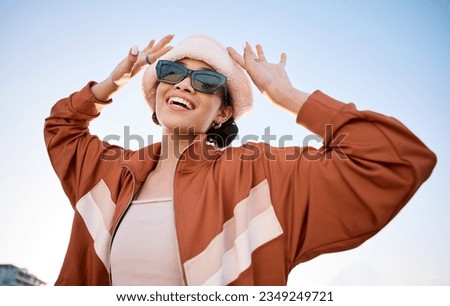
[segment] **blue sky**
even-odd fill
[[[79,89],[90,80],[103,80],[134,44],[144,47],[152,37],[158,39],[169,33],[176,34],[175,43],[192,34],[207,34],[239,50],[244,41],[263,44],[268,60],[278,61],[280,52],[287,52],[287,70],[293,84],[300,89],[311,92],[317,88],[342,101],[355,102],[359,109],[368,109],[396,117],[418,135],[438,155],[438,164],[432,176],[394,220],[376,236],[355,250],[322,256],[295,268],[289,279],[290,285],[450,285],[450,189],[450,151],[448,143],[450,105],[450,0],[352,1],[261,1],[85,1],[4,1],[0,1],[0,55],[2,66],[0,77],[1,160],[0,209],[0,263],[11,263],[27,269],[48,283],[55,281],[64,256],[71,228],[72,211],[48,159],[42,135],[43,122],[53,104],[59,99]],[[131,134],[159,136],[160,131],[152,122],[140,90],[140,76],[115,97],[115,101],[92,126],[92,131],[103,137],[114,134],[123,137],[127,125]],[[276,135],[294,135],[289,145],[301,145],[310,132],[295,124],[294,118],[273,107],[255,89],[255,106],[253,112],[238,122],[242,134],[263,135],[268,125]]]

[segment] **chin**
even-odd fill
[[[169,123],[163,122],[164,123],[160,123],[164,130],[165,130],[171,134],[188,135],[195,135],[207,132],[203,129],[200,129],[196,126],[192,124],[180,124],[179,122],[175,124],[176,123]]]
[[[177,116],[161,116],[161,119],[158,115],[158,120],[161,126],[167,131],[171,133],[177,133],[183,135],[188,135],[205,133],[208,127],[201,125],[197,124],[191,120],[185,120],[188,118],[181,118]]]

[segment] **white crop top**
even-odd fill
[[[133,286],[148,285],[162,286],[167,285],[175,286],[184,284],[178,249],[175,225],[173,202],[171,198],[160,198],[156,199],[133,201],[119,225],[112,244],[111,255],[111,265],[112,285],[129,285]]]

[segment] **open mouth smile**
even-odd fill
[[[195,108],[194,105],[187,101],[179,97],[172,97],[168,100],[168,104],[174,106],[183,108],[187,110],[192,110]]]

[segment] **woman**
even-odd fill
[[[168,45],[173,38],[170,34],[156,44],[152,42],[141,52],[135,46],[104,82],[91,82],[80,91],[56,103],[45,123],[45,138],[51,161],[75,210],[72,235],[57,285],[284,285],[292,268],[321,254],[346,250],[356,247],[375,234],[393,218],[429,176],[436,162],[434,154],[398,120],[368,111],[358,111],[353,104],[342,103],[318,91],[308,94],[293,87],[285,71],[286,55],[276,64],[267,62],[261,46],[256,45],[256,54],[246,42],[242,56],[232,48],[226,49],[206,35],[189,37],[173,48]],[[142,83],[145,97],[153,113],[153,120],[162,127],[163,141],[137,151],[131,151],[103,142],[88,132],[89,123],[122,87],[146,65]],[[259,90],[274,104],[295,115],[297,122],[324,138],[324,146],[319,149],[294,147],[277,148],[261,143],[248,143],[238,147],[228,147],[237,132],[236,121],[252,107],[252,92],[247,74]]]

